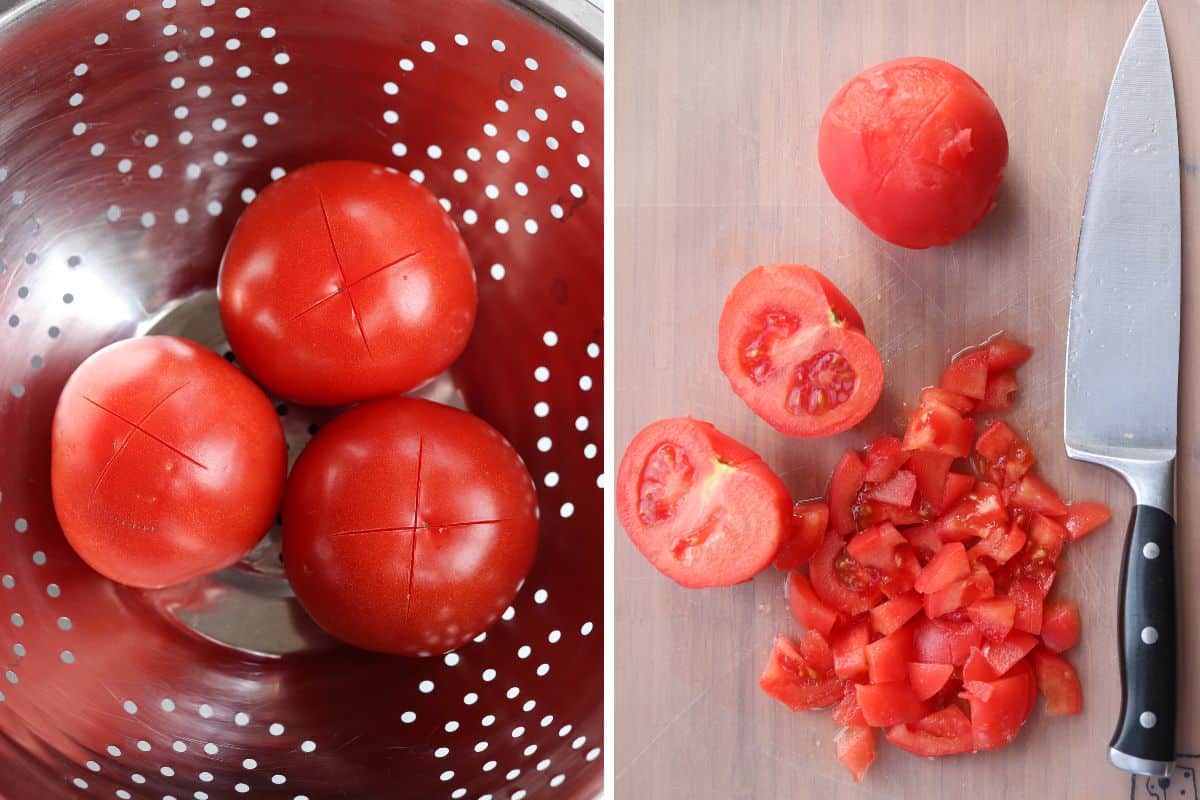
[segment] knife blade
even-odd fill
[[[1109,753],[1113,765],[1138,774],[1168,776],[1174,760],[1175,699],[1174,462],[1176,457],[1181,275],[1179,151],[1174,91],[1165,32],[1157,0],[1148,0],[1132,29],[1118,63],[1101,122],[1079,238],[1067,340],[1064,431],[1068,456],[1109,467],[1124,476],[1136,494],[1122,567],[1119,626],[1121,650],[1122,708]]]

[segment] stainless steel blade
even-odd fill
[[[1124,47],[1106,103],[1085,204],[1077,255],[1068,334],[1065,397],[1065,439],[1070,456],[1118,467],[1137,486],[1138,465],[1170,463],[1176,452],[1180,308],[1180,191],[1178,137],[1172,77],[1164,29],[1156,0],[1150,0],[1142,11]]]

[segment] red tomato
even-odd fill
[[[987,477],[995,484],[1005,486],[1020,481],[1035,463],[1035,456],[1030,446],[1007,425],[1001,421],[997,421],[988,427],[979,437],[976,443],[976,450],[984,459]]]
[[[873,683],[884,683],[908,681],[908,664],[911,658],[912,648],[912,629],[903,626],[866,646],[869,681]]]
[[[964,683],[981,681],[988,682],[996,680],[1001,676],[991,665],[982,651],[976,647],[972,647],[970,655],[962,668],[962,679]]]
[[[839,534],[849,533],[857,529],[853,509],[865,477],[865,464],[854,450],[847,450],[836,466],[832,475],[828,492],[828,500],[830,516],[830,529]]]
[[[1063,526],[1041,514],[1034,513],[1028,539],[1032,549],[1031,560],[1044,560],[1052,563],[1057,561],[1068,538],[1067,531]]]
[[[992,484],[981,481],[976,484],[969,493],[935,522],[938,533],[943,539],[949,541],[957,541],[973,537],[986,538],[1008,527],[1009,521],[1000,492]]]
[[[308,165],[267,186],[243,213],[232,234],[221,265],[218,292],[222,322],[238,361],[273,392],[308,405],[338,405],[407,391],[449,367],[465,348],[474,323],[477,302],[475,280],[469,254],[453,223],[432,193],[393,169],[361,162],[339,161]]]
[[[1064,525],[1072,541],[1079,540],[1108,521],[1111,517],[1111,512],[1104,504],[1096,502],[1076,502],[1069,505]]]
[[[835,672],[839,678],[851,679],[866,675],[868,671],[866,651],[870,636],[870,629],[866,618],[861,618],[833,631],[831,638],[831,647],[834,656]]]
[[[896,548],[895,553],[896,566],[894,570],[884,574],[881,585],[884,594],[890,599],[894,599],[911,591],[915,584],[915,580],[920,571],[920,563],[915,553],[914,548],[908,545],[903,545]]]
[[[858,424],[876,405],[883,386],[883,367],[878,353],[863,331],[861,316],[829,280],[811,267],[796,265],[759,266],[745,275],[734,287],[724,305],[719,326],[719,364],[735,393],[761,418],[781,432],[791,436],[816,437],[840,433]]]
[[[857,699],[867,724],[876,727],[884,727],[918,721],[930,711],[928,703],[919,699],[905,677],[903,681],[894,683],[860,684],[856,686]]]
[[[1037,645],[1037,638],[1025,632],[1013,630],[1001,641],[990,641],[984,644],[982,652],[988,663],[999,676],[1005,675]]]
[[[823,675],[832,673],[834,669],[834,662],[831,648],[824,636],[816,630],[807,630],[801,638],[798,649],[805,661],[814,669]]]
[[[792,571],[789,575],[785,587],[785,597],[794,618],[807,628],[818,631],[825,636],[829,636],[837,619],[837,612],[822,602],[816,595],[806,577],[801,573]]]
[[[1008,590],[1008,594],[1015,602],[1014,629],[1035,635],[1040,634],[1043,616],[1043,594],[1035,582],[1027,578],[1018,578],[1012,582]]]
[[[1069,510],[1056,491],[1037,475],[1031,473],[1024,476],[1018,484],[1009,502],[1012,506],[1053,516],[1066,516]]]
[[[969,349],[956,356],[944,371],[939,386],[944,389],[977,400],[985,400],[988,377],[988,359],[986,349]]]
[[[938,509],[946,509],[952,507],[973,490],[977,482],[972,476],[951,472],[947,474],[943,495]]]
[[[992,560],[994,564],[999,565],[1004,564],[1024,548],[1027,537],[1025,532],[1015,524],[1006,529],[992,529],[985,538],[981,539],[968,550],[969,559],[976,560],[986,557]]]
[[[945,687],[953,672],[954,666],[947,664],[910,662],[907,666],[909,682],[920,700],[927,700],[935,696]]]
[[[660,572],[686,587],[727,586],[747,580],[771,563],[791,525],[792,504],[786,488],[758,455],[704,421],[682,418],[653,422],[634,437],[620,464],[616,489],[618,517],[633,543]]]
[[[1074,715],[1081,712],[1083,703],[1082,690],[1077,674],[1071,664],[1064,658],[1043,648],[1039,648],[1030,653],[1037,679],[1037,686],[1046,698],[1045,711],[1049,716]]]
[[[1013,369],[1019,366],[1029,359],[1033,352],[1031,348],[1005,334],[1001,333],[990,338],[984,345],[987,355],[989,371],[994,373]]]
[[[975,406],[975,401],[957,392],[940,387],[926,387],[920,392],[918,404],[923,404],[927,403],[947,406],[962,415],[970,414]]]
[[[959,68],[934,58],[916,57],[894,60],[866,69],[841,88],[824,114],[818,136],[818,159],[825,178],[835,197],[873,232],[893,244],[916,249],[951,243],[972,229],[993,206],[1008,157],[1007,133],[996,107],[980,85]]]
[[[867,725],[857,702],[857,694],[855,690],[855,684],[845,680],[843,698],[837,705],[832,713],[833,720],[839,724],[846,726],[857,725]]]
[[[1066,651],[1077,643],[1080,635],[1081,620],[1078,608],[1073,602],[1056,602],[1044,604],[1042,629],[1041,634],[1042,640],[1047,649],[1059,653]]]
[[[920,402],[908,422],[903,441],[905,450],[916,450],[937,453],[953,457],[965,457],[969,455],[974,429],[974,420],[939,400],[929,399]]]
[[[518,454],[500,434],[481,419],[455,408],[402,396],[361,405],[341,415],[320,430],[295,463],[287,487],[283,517],[285,567],[298,599],[318,624],[341,641],[370,650],[410,656],[440,653],[458,647],[493,624],[518,592],[533,562],[538,538],[538,505],[534,484]]]
[[[915,589],[922,594],[930,594],[968,577],[971,571],[965,548],[960,542],[950,542],[942,546],[922,569],[916,580]]]
[[[911,505],[915,496],[917,485],[916,477],[913,472],[906,470],[900,470],[885,482],[873,485],[866,493],[867,498],[878,502],[906,508]]]
[[[880,578],[878,571],[857,562],[847,551],[842,537],[831,531],[811,561],[809,567],[812,585],[818,597],[824,602],[848,616],[855,616],[865,612],[881,597]]]
[[[908,458],[908,454],[903,449],[902,441],[895,436],[885,435],[879,437],[871,443],[866,452],[865,457],[866,471],[864,477],[867,482],[882,483],[893,477]]]
[[[886,522],[867,529],[849,538],[846,547],[848,554],[861,564],[885,572],[891,572],[897,568],[896,557],[896,548],[908,543],[893,524]]]
[[[775,640],[774,647],[767,665],[759,680],[761,690],[795,711],[826,707],[839,700],[843,693],[843,682],[831,673],[820,671],[807,662],[795,645],[784,637],[778,636]]]
[[[1015,374],[1011,371],[1004,371],[988,375],[983,401],[979,405],[979,411],[1007,411],[1013,407],[1013,396],[1020,390]]]
[[[914,620],[913,660],[922,663],[938,663],[960,665],[965,663],[972,647],[978,647],[982,641],[982,634],[968,619],[957,620],[951,615],[934,619],[930,619],[919,616]]]
[[[874,734],[871,728],[864,725],[856,725],[843,728],[835,737],[835,745],[838,758],[851,773],[856,783],[861,783],[868,769],[876,756]]]
[[[996,749],[1008,745],[1015,737],[1029,713],[1028,700],[1032,677],[1023,672],[989,682],[974,681],[964,684],[971,710],[970,714],[973,744],[976,750]]]
[[[910,591],[872,608],[869,614],[873,628],[885,637],[899,630],[922,609],[923,601],[918,593]],[[908,637],[911,643],[911,631]]]
[[[950,705],[924,717],[915,723],[894,726],[887,731],[887,739],[896,746],[921,757],[939,757],[969,752],[974,749],[971,722],[959,707]]]
[[[54,415],[51,442],[51,482],[55,511],[68,541],[85,562],[113,581],[141,588],[164,588],[235,564],[263,537],[277,514],[286,476],[287,449],[277,414],[267,397],[242,373],[214,353],[190,341],[163,335],[119,341],[93,354],[79,366],[64,386]]]
[[[918,493],[937,510],[941,510],[941,505],[950,468],[955,456],[923,451],[915,451],[909,454],[908,466],[916,475]]]
[[[1014,622],[1016,605],[1012,597],[1004,596],[998,596],[979,600],[971,604],[967,609],[968,616],[985,637],[995,642],[1004,639],[1012,629]]]
[[[777,569],[784,570],[794,569],[806,563],[820,545],[828,528],[829,508],[825,502],[817,500],[795,502],[792,511],[792,522],[786,538],[775,558],[774,565]]]

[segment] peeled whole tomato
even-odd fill
[[[402,397],[365,403],[339,416],[319,431],[297,460],[287,486],[283,516],[285,569],[299,600],[316,622],[335,638],[364,649],[408,656],[428,656],[457,648],[491,626],[516,596],[533,562],[538,539],[538,504],[533,481],[516,451],[493,427],[469,413],[421,399]]]
[[[993,207],[1009,153],[1006,129],[993,101],[976,81],[954,65],[933,58],[913,57],[890,61],[862,71],[838,91],[824,114],[818,136],[819,164],[830,188],[839,201],[876,234],[893,244],[916,249],[947,244],[969,232]]]
[[[51,443],[51,482],[55,511],[66,538],[79,556],[97,571],[116,582],[142,588],[163,588],[230,566],[252,549],[275,520],[283,493],[287,459],[286,445],[278,416],[270,401],[251,380],[216,354],[190,341],[162,335],[119,341],[90,356],[75,371],[62,390],[53,420]]]
[[[791,502],[785,486],[756,453],[705,422],[688,417],[655,421],[637,434],[625,452],[618,471],[616,497],[617,515],[634,545],[657,570],[685,587],[694,588],[731,585],[750,579],[772,561],[791,525]]]
[[[221,319],[237,359],[255,378],[278,395],[309,405],[340,405],[407,391],[449,367],[464,350],[474,324],[477,301],[475,277],[469,255],[459,233],[432,193],[394,170],[367,163],[342,161],[314,164],[291,173],[264,189],[238,220],[221,264],[218,291]]]
[[[727,297],[719,322],[718,361],[734,392],[761,418],[783,434],[799,437],[829,436],[849,429],[858,424],[875,407],[883,387],[883,366],[877,350],[864,333],[862,318],[851,302],[823,274],[806,265],[759,266],[742,277]]]

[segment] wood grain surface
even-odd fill
[[[693,414],[760,451],[797,497],[818,496],[840,451],[896,427],[903,403],[936,378],[950,354],[1003,328],[1036,345],[1035,359],[1021,371],[1023,391],[1012,421],[1036,446],[1043,472],[1070,498],[1107,500],[1116,520],[1069,551],[1055,594],[1081,603],[1084,638],[1071,655],[1085,686],[1085,713],[1051,720],[1037,710],[1012,748],[929,762],[883,744],[866,783],[856,787],[834,757],[832,738],[837,728],[825,712],[794,714],[761,693],[756,682],[776,632],[798,632],[783,601],[782,576],[772,570],[734,589],[686,591],[654,572],[618,529],[616,547],[616,794],[622,798],[1058,798],[1195,797],[1197,780],[1186,758],[1169,789],[1116,771],[1105,757],[1119,702],[1116,633],[1118,569],[1131,495],[1119,478],[1065,457],[1061,432],[1064,346],[1075,248],[1091,159],[1106,94],[1122,46],[1141,6],[1140,0],[959,2],[747,0],[619,0],[616,5],[616,445],[620,454],[636,430],[657,418]],[[968,70],[994,97],[1008,128],[1012,153],[998,206],[973,233],[953,246],[909,252],[878,240],[835,201],[819,173],[814,142],[823,107],[842,84],[862,68],[896,56],[939,56]],[[788,440],[757,419],[730,390],[715,361],[717,319],[726,292],[753,265],[799,261],[820,267],[854,300],[885,360],[887,383],[882,403],[858,430],[824,441]],[[1200,544],[1193,529],[1200,520],[1198,318],[1197,163],[1200,159],[1200,8],[1193,0],[1161,0],[1174,64],[1183,160],[1185,298],[1179,484],[1182,685],[1179,751],[1200,754],[1200,641],[1192,627],[1200,615]]]

